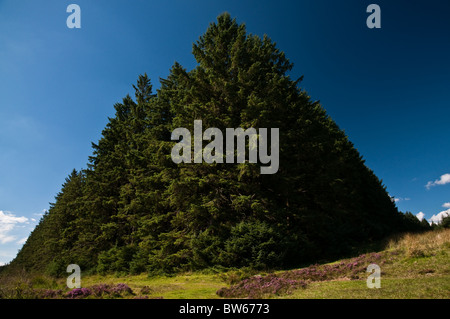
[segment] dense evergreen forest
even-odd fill
[[[128,96],[114,106],[116,112],[104,129],[100,141],[92,144],[93,152],[84,170],[71,172],[48,210],[9,267],[44,272],[53,275],[64,275],[68,264],[76,263],[83,269],[101,273],[112,272],[134,273],[147,272],[166,273],[215,267],[248,267],[266,269],[289,268],[349,254],[357,247],[379,240],[393,233],[424,229],[428,224],[419,222],[413,215],[399,212],[382,183],[368,167],[346,135],[328,115],[319,102],[313,100],[300,86],[302,79],[291,79],[288,73],[294,66],[270,38],[248,34],[244,24],[239,24],[227,14],[222,14],[193,45],[192,52],[197,62],[195,69],[187,70],[177,63],[173,65],[167,78],[161,80],[161,87],[153,93],[150,78],[145,74],[139,77],[134,87],[135,97]],[[261,174],[259,163],[174,164],[170,151],[177,141],[170,140],[174,128],[185,127],[192,131],[194,120],[202,119],[204,127],[229,128],[279,128],[279,171],[275,174]]]

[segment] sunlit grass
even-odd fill
[[[442,299],[446,299],[450,298],[450,276],[431,276],[427,277],[407,278],[399,278],[393,279],[387,278],[381,280],[381,288],[368,288],[365,280],[339,281],[316,282],[309,285],[307,289],[298,290],[290,295],[278,297],[278,298],[301,299]]]
[[[137,295],[143,295],[153,298],[162,297],[166,299],[205,299],[218,298],[216,291],[224,286],[224,282],[216,275],[198,273],[193,273],[179,274],[175,276],[157,276],[149,277],[147,274],[119,277],[112,275],[105,276],[93,275],[86,277],[82,282],[83,286],[88,286],[100,283],[98,282],[115,284],[121,282],[127,283]],[[149,292],[144,294],[140,294],[143,287],[149,287]]]
[[[316,265],[297,272],[277,271],[275,276],[296,276],[306,282],[306,288],[290,289],[288,294],[265,294],[263,298],[316,299],[375,299],[379,298],[388,299],[433,299],[450,298],[450,230],[441,230],[421,234],[400,236],[389,241],[384,251],[340,260],[324,265]],[[119,296],[119,298],[154,298],[177,299],[209,299],[220,298],[216,293],[219,289],[237,284],[244,278],[250,278],[257,273],[243,269],[226,272],[217,272],[209,271],[184,273],[171,276],[148,276],[147,274],[122,276],[118,275],[82,275],[81,281],[82,287],[90,287],[100,284],[116,285],[124,282],[132,289],[133,294]],[[40,289],[61,290],[67,293],[66,278],[56,279],[41,275],[30,276],[24,273],[19,273],[15,276],[0,278],[0,298],[36,298],[35,291]],[[374,261],[381,267],[381,288],[368,288],[366,282],[369,273],[365,273],[366,263]],[[348,265],[358,263],[358,269],[353,268],[347,269]],[[257,275],[265,276],[267,274],[261,273]]]

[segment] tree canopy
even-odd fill
[[[75,263],[83,269],[93,269],[101,273],[112,271],[131,273],[149,272],[170,272],[205,268],[214,266],[233,267],[276,268],[291,267],[348,253],[361,243],[374,241],[392,233],[407,230],[411,223],[398,211],[381,182],[368,167],[346,135],[328,115],[319,102],[313,101],[300,86],[302,79],[291,79],[289,72],[294,66],[268,36],[261,37],[247,33],[246,28],[226,13],[219,16],[193,45],[192,52],[198,64],[190,72],[176,62],[155,94],[147,74],[141,75],[134,86],[135,97],[128,96],[114,106],[116,114],[109,120],[98,143],[92,143],[93,151],[86,169],[79,172],[75,170],[69,175],[49,209],[12,263],[30,270],[43,270],[56,275],[64,273],[68,264]],[[224,163],[174,164],[170,155],[175,141],[171,141],[171,132],[178,127],[193,128],[194,120],[203,120],[203,127],[230,128],[279,128],[279,171],[271,175],[260,174],[259,166],[253,163],[228,164]]]

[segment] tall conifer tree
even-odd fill
[[[140,76],[135,87],[135,99],[128,96],[114,106],[116,112],[104,129],[100,141],[93,145],[93,154],[85,171],[72,173],[48,213],[37,227],[14,262],[32,269],[48,268],[54,272],[61,271],[63,265],[68,262],[96,268],[100,272],[114,271],[139,272],[148,270],[170,272],[218,265],[235,267],[276,268],[296,266],[345,254],[361,243],[379,239],[393,232],[406,230],[411,223],[398,211],[381,182],[365,164],[360,154],[318,102],[314,102],[300,86],[302,78],[292,80],[288,73],[294,66],[270,38],[248,34],[244,24],[239,24],[226,13],[220,16],[193,45],[193,53],[198,65],[190,72],[175,62],[167,79],[161,79],[161,88],[154,94],[147,74]],[[270,175],[260,174],[260,163],[229,164],[225,163],[175,164],[170,157],[172,145],[171,132],[177,127],[193,128],[194,120],[202,120],[203,127],[230,128],[280,128],[279,172]],[[42,257],[39,262],[29,256],[33,253]]]

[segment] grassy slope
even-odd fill
[[[283,298],[421,298],[431,298],[435,299],[442,298],[450,298],[450,230],[431,232],[419,235],[407,235],[397,241],[391,241],[381,256],[391,256],[392,260],[387,260],[381,268],[381,289],[368,289],[366,284],[367,274],[359,280],[350,280],[343,278],[321,282],[310,283],[306,289],[297,290]],[[399,255],[391,255],[397,251]]]
[[[294,289],[291,293],[278,295],[268,294],[263,298],[402,298],[450,298],[450,230],[444,230],[415,235],[406,235],[390,242],[384,251],[380,252],[376,263],[380,265],[381,271],[381,289],[368,289],[366,283],[366,279],[369,274],[365,272],[365,259],[358,257],[341,260],[327,265],[316,265],[315,269],[319,270],[330,269],[334,265],[347,265],[356,261],[360,262],[360,270],[347,271],[342,266],[339,271],[330,275],[324,280],[306,277],[301,279],[307,282],[306,288]],[[201,272],[182,274],[171,277],[149,277],[145,275],[127,276],[123,277],[91,275],[82,277],[82,286],[87,287],[101,283],[115,284],[120,283],[127,283],[133,290],[136,295],[127,297],[144,296],[141,292],[142,287],[147,286],[151,292],[144,294],[150,298],[162,297],[167,298],[190,298],[194,299],[219,298],[215,291],[221,288],[240,281],[241,271],[216,274]],[[41,278],[29,280],[35,288],[64,288],[65,280],[51,281]],[[278,276],[287,272],[278,272]]]

